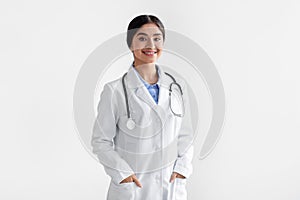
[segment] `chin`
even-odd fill
[[[157,59],[153,60],[155,59],[151,60],[141,60],[146,64],[155,63]]]

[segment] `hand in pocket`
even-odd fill
[[[120,184],[132,182],[135,182],[136,185],[141,188],[142,186],[140,182],[135,175],[136,174],[132,174],[132,175],[124,179],[120,182]]]
[[[171,176],[170,181],[171,183],[177,178],[185,179],[186,177],[176,172],[173,172]]]

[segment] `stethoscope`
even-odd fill
[[[171,110],[174,115],[179,117],[183,117],[185,113],[185,107],[183,99],[183,93],[180,84],[178,84],[173,76],[166,72],[165,73],[165,74],[172,78],[173,82],[169,85],[169,106]],[[179,88],[181,96],[181,100],[183,107],[183,112],[182,114],[178,114],[173,111],[172,106],[171,98],[172,92],[172,88],[173,84],[177,86]],[[131,114],[129,109],[127,93],[125,85],[125,81],[124,81],[126,74],[127,76],[127,71],[123,76],[122,79],[122,83],[125,96],[126,103],[127,115],[128,119],[126,124],[127,128],[131,130],[135,128],[135,123],[133,119],[131,118]]]

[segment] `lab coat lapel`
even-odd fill
[[[134,71],[134,70],[131,65],[130,67],[127,74],[127,81],[129,90],[132,92],[143,101],[149,105],[151,107],[155,106],[156,103],[154,101],[151,96],[147,90],[147,89],[141,81],[137,75]]]
[[[168,85],[170,84],[167,75],[165,74],[163,69],[158,65],[157,66],[160,72],[159,82],[158,80],[159,89],[158,104],[156,104],[156,103],[152,97],[147,89],[134,71],[134,70],[131,65],[130,67],[127,74],[127,80],[128,88],[138,97],[150,106],[151,107],[156,109],[157,105],[161,106],[168,101]]]
[[[160,75],[159,84],[159,94],[158,105],[162,107],[166,107],[164,106],[169,103],[169,86],[171,83],[172,82],[168,76],[169,75],[166,75],[163,68],[158,65],[158,67],[160,71]]]

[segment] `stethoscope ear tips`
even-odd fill
[[[126,124],[128,129],[133,130],[135,127],[135,123],[130,117],[127,122],[127,124]]]

